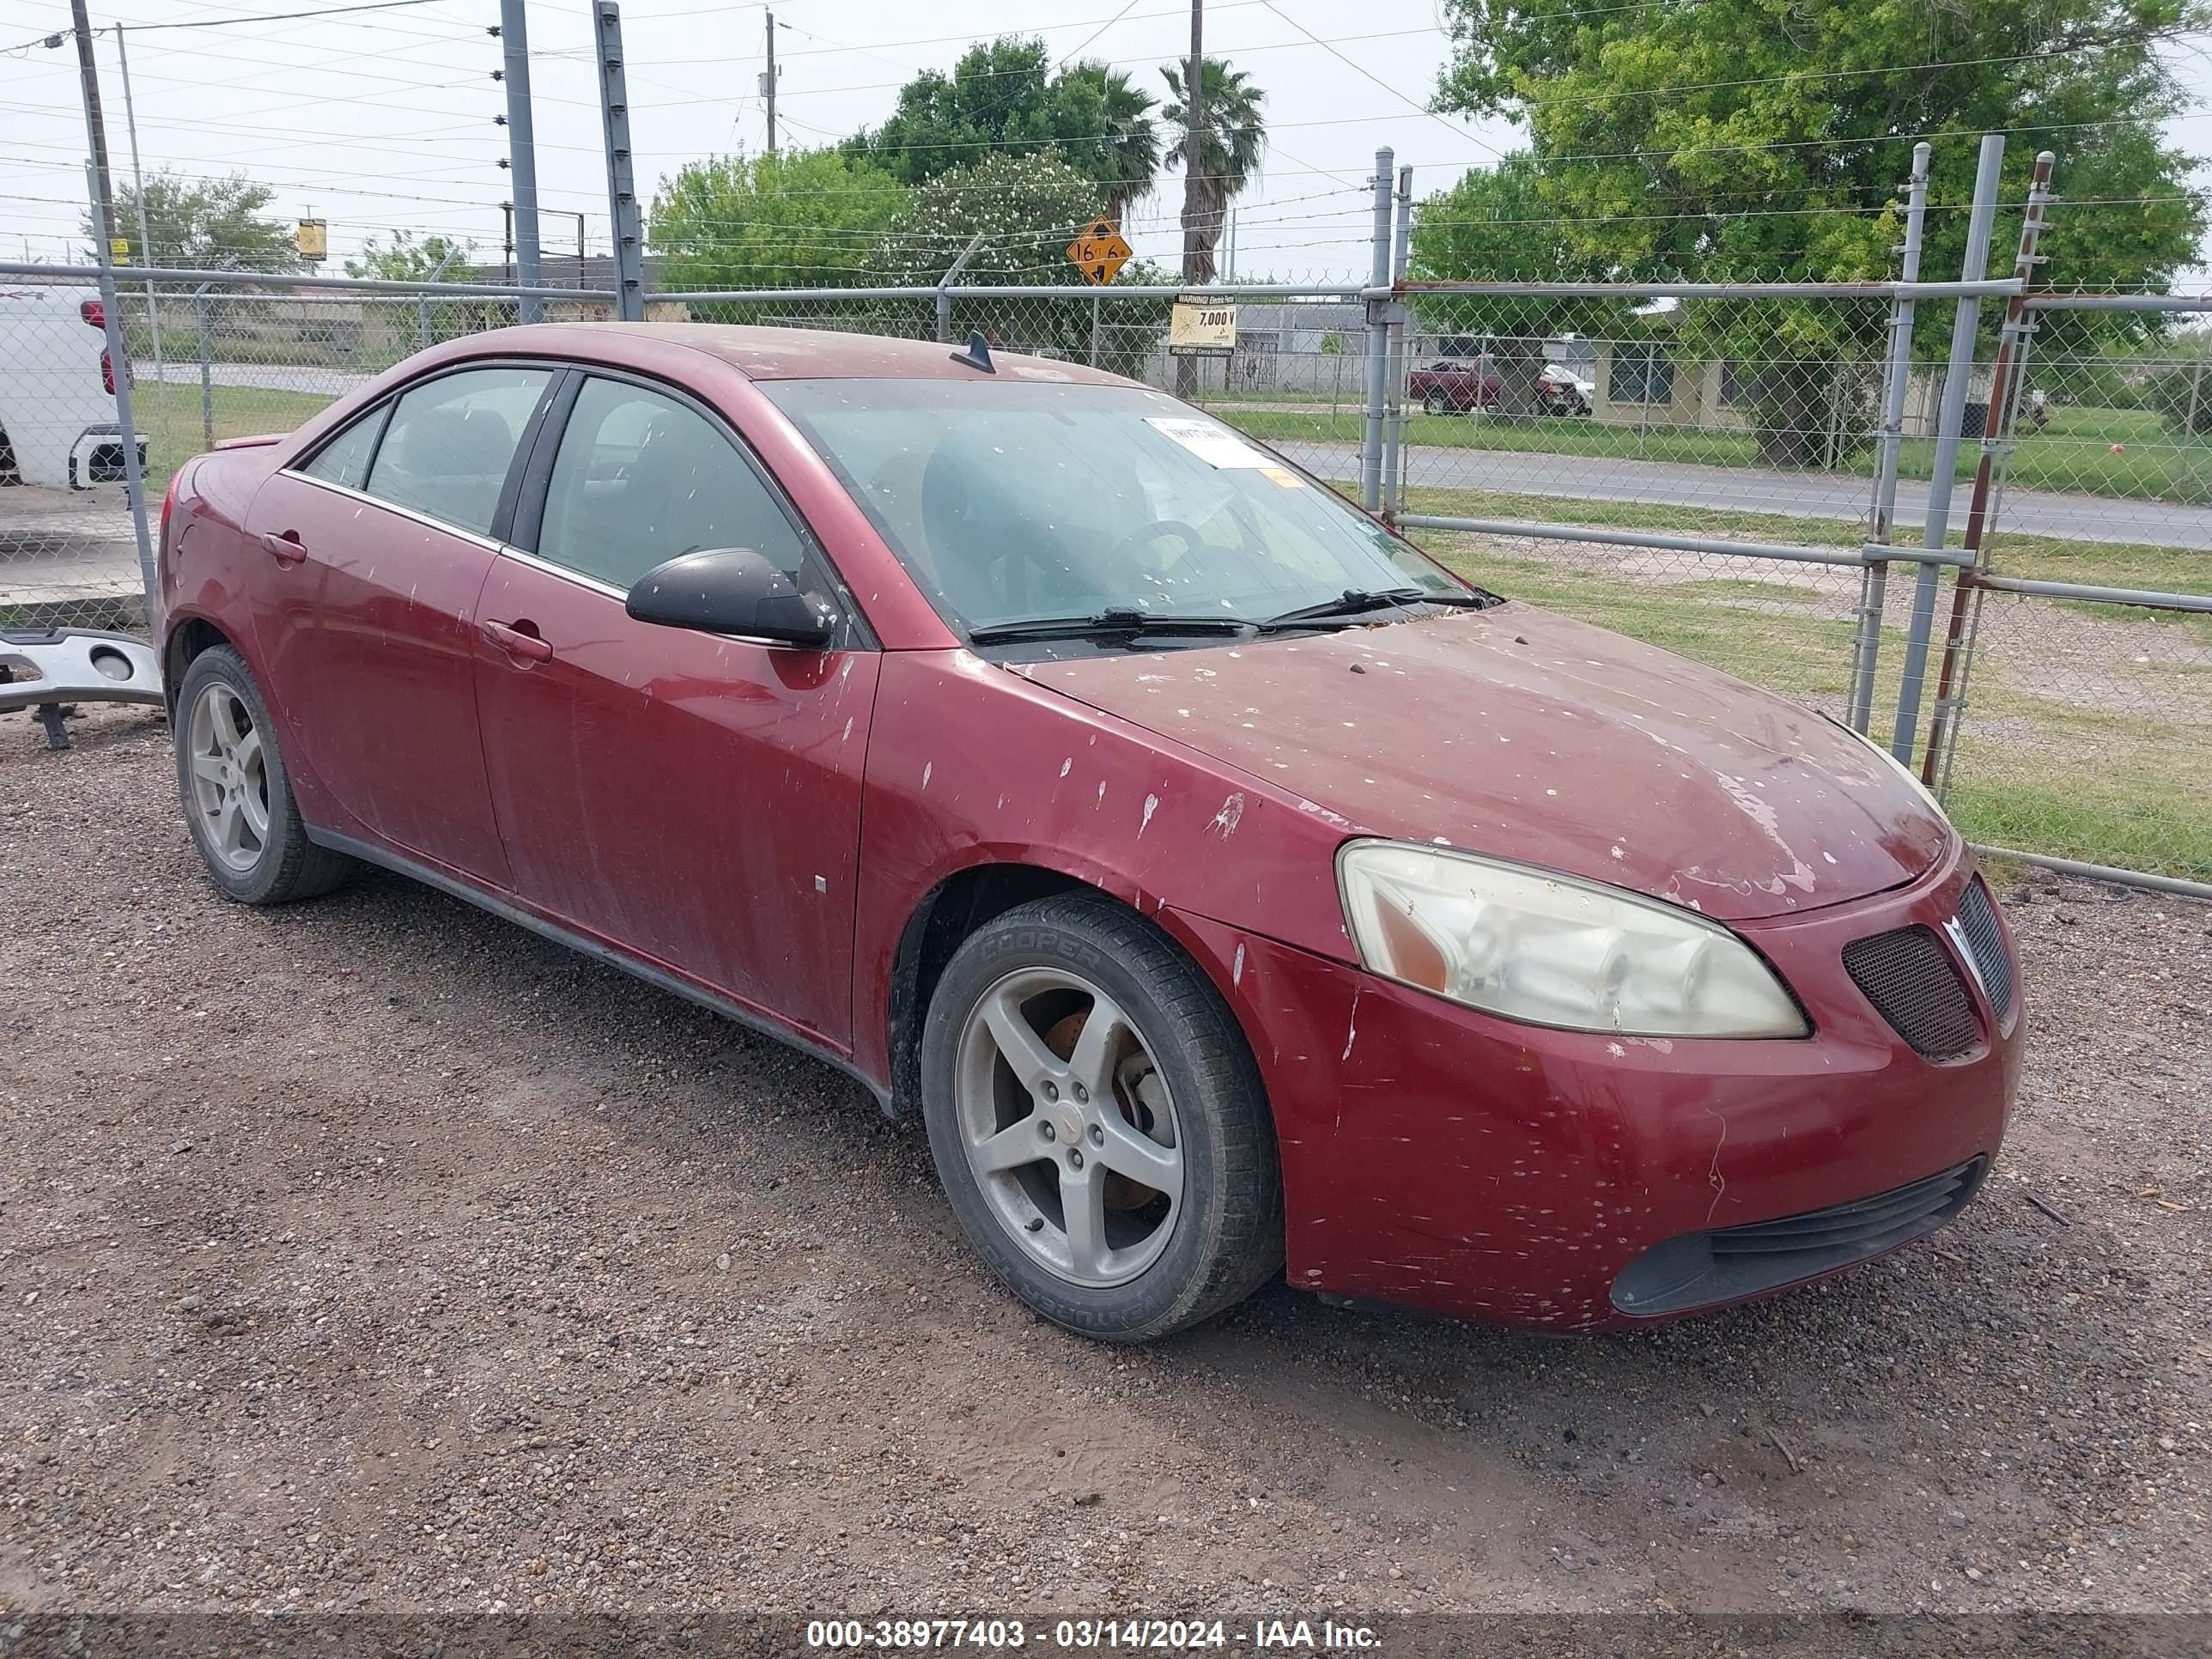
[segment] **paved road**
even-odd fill
[[[1407,473],[1409,486],[1493,490],[1574,500],[1637,502],[1827,520],[1862,520],[1867,513],[1871,482],[1863,477],[1578,456],[1426,447],[1409,450]],[[2146,544],[2212,551],[2212,507],[2008,489],[2002,501],[2002,522],[2013,532],[2100,542]],[[1357,480],[1358,446],[1346,441],[1278,441],[1272,446],[1313,472],[1333,480]],[[1912,530],[1925,523],[1928,485],[1906,479],[1898,486],[1898,523]],[[1965,526],[1971,491],[1962,482],[1950,503],[1949,523],[1955,532]]]
[[[336,398],[368,381],[373,374],[310,365],[269,365],[218,362],[210,366],[209,377],[214,386],[229,388],[252,388]],[[137,380],[198,386],[202,374],[198,362],[164,362],[158,375],[151,358],[133,361],[133,375]]]
[[[1422,446],[1409,451],[1407,477],[1410,485],[1502,491],[1581,501],[1623,501],[1848,521],[1864,519],[1871,484],[1864,477],[1653,461]],[[2139,543],[2212,551],[2212,507],[2013,489],[2006,490],[2002,522],[2014,532],[2099,542]],[[216,385],[337,396],[371,379],[368,374],[319,367],[219,363],[211,371]],[[1357,480],[1358,446],[1347,441],[1283,440],[1273,447],[1324,478]],[[1928,485],[1906,479],[1899,487],[1898,522],[1910,528],[1925,523]],[[1965,525],[1970,491],[1963,483],[1953,495],[1949,523],[1955,531]],[[197,364],[165,364],[161,380],[196,385]],[[143,377],[155,379],[151,361],[133,365]]]

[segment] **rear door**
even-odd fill
[[[266,559],[277,639],[270,643],[272,689],[301,737],[326,827],[353,834],[494,887],[507,886],[508,872],[487,787],[472,671],[479,619],[477,604],[511,514],[525,447],[564,371],[544,364],[467,365],[417,382],[337,433],[296,468],[276,474],[254,497],[247,539]]]
[[[834,578],[806,529],[746,447],[717,415],[669,387],[594,372],[579,378],[540,439],[511,540],[485,584],[479,616],[507,631],[475,642],[486,765],[516,894],[534,908],[791,1024],[834,1050],[850,1047],[851,952],[862,772],[878,658],[853,619],[828,649],[800,648],[648,625],[625,614],[624,594],[647,569],[686,552],[739,545],[762,551],[810,591],[835,592]]]

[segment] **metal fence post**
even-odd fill
[[[428,295],[426,291],[416,296],[417,322],[416,349],[426,349],[433,342]],[[447,251],[425,281],[434,284],[441,281],[448,267],[461,250],[457,245],[449,245]]]
[[[1097,368],[1101,351],[1101,339],[1103,325],[1101,296],[1093,295],[1091,303],[1091,327],[1089,363],[1094,368]]]
[[[1936,551],[1946,546],[1949,507],[1970,382],[1973,368],[1980,304],[1979,297],[1963,297],[1957,301],[1930,478],[1923,547]],[[1903,765],[1912,761],[1940,576],[1938,565],[1923,562],[1917,571],[1891,746],[1892,752]],[[1991,132],[1982,138],[1961,281],[1979,282],[1985,277],[1998,196],[2004,137]]]
[[[127,497],[133,525],[148,623],[151,623],[157,587],[152,544],[148,524],[143,477],[131,396],[130,358],[125,345],[108,238],[99,236],[99,285],[101,295],[103,327],[116,400]],[[97,212],[101,204],[100,174],[96,166],[88,165],[86,174],[88,192]]]
[[[204,453],[214,447],[214,402],[212,393],[212,341],[208,296],[213,284],[203,283],[196,288],[193,296],[197,326]]]
[[[1386,331],[1386,418],[1383,475],[1384,481],[1383,513],[1387,522],[1402,510],[1405,403],[1406,335],[1408,308],[1402,298],[1393,294]],[[1398,170],[1391,280],[1395,290],[1405,281],[1409,264],[1413,167],[1409,164]]]
[[[1940,781],[1939,763],[1954,737],[1972,635],[1970,617],[1978,617],[1977,574],[1983,560],[1999,459],[2008,451],[2020,388],[2025,382],[2025,362],[2034,325],[2028,316],[2028,288],[2039,259],[2038,246],[2051,196],[2049,188],[2056,156],[2046,149],[2036,157],[2016,257],[2015,273],[2021,288],[2007,301],[1993,372],[1983,438],[1963,540],[1972,562],[1958,569],[1950,623],[1942,656],[1923,772],[1923,781],[1933,787]]]
[[[1387,383],[1387,299],[1370,295],[1367,301],[1366,391],[1361,455],[1361,505],[1371,514],[1381,511]],[[1391,281],[1394,152],[1387,146],[1376,152],[1371,273],[1373,290],[1388,289]]]
[[[1905,405],[1909,389],[1917,303],[1907,290],[1893,300],[1886,372],[1881,453],[1870,519],[1870,543],[1887,544],[1892,538]],[[1874,562],[1864,572],[1846,720],[1854,730],[1865,734],[1870,726],[1873,687],[1886,603],[1887,564]],[[1918,281],[1933,148],[1923,141],[1914,147],[1899,276],[1907,284]]]
[[[967,246],[939,277],[935,289],[936,337],[941,343],[950,343],[951,339],[951,304],[950,289],[983,242],[985,234],[979,232],[974,234]]]

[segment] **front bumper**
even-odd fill
[[[1879,1015],[1844,969],[1842,949],[1854,940],[1918,923],[1944,937],[1973,872],[1964,848],[1905,889],[1741,928],[1786,977],[1813,1018],[1814,1036],[1792,1041],[1640,1038],[1551,1030],[1506,1022],[1257,935],[1170,910],[1166,917],[1237,1010],[1267,1082],[1282,1152],[1290,1282],[1302,1287],[1553,1330],[1638,1324],[1803,1282],[1917,1237],[1958,1212],[1997,1152],[2018,1080],[2021,1030],[2019,1001],[2001,1018],[1971,978],[1981,1041],[1960,1060],[1925,1060]],[[1699,1279],[1683,1265],[1698,1239],[1790,1218],[1805,1224],[1768,1237],[1892,1218],[1883,1210],[1818,1214],[1900,1194],[1942,1175],[1955,1177],[1934,1204],[1896,1211],[1901,1228],[1860,1227],[1861,1249],[1799,1254],[1764,1281],[1739,1271]],[[1627,1278],[1633,1263],[1665,1246],[1678,1258]]]

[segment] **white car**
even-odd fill
[[[0,288],[0,482],[77,489],[123,479],[125,463],[100,296],[95,289],[25,284]],[[143,433],[137,439],[142,468],[146,456]]]

